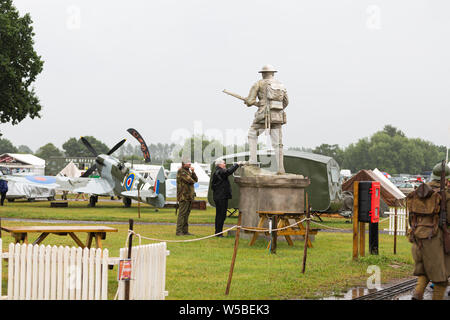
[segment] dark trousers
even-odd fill
[[[226,217],[227,210],[228,204],[228,199],[216,199],[218,200],[214,200],[216,207],[215,228],[215,234],[219,233],[223,231],[223,227]]]
[[[6,192],[2,192],[1,195],[1,206],[5,205],[4,204],[4,202],[6,198]]]

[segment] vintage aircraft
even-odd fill
[[[125,207],[130,207],[132,199],[141,202],[147,203],[159,208],[164,206],[165,202],[164,196],[159,191],[161,182],[158,178],[154,179],[150,176],[146,179],[132,169],[126,167],[124,163],[111,155],[126,142],[126,138],[118,143],[106,154],[98,154],[88,141],[82,136],[81,141],[96,158],[94,163],[80,178],[72,178],[61,176],[25,176],[3,175],[0,177],[4,180],[22,183],[51,189],[62,190],[77,193],[86,193],[90,194],[89,206],[94,207],[97,201],[99,195],[114,195],[123,198]],[[148,150],[145,143],[135,129],[128,130],[141,144],[141,148],[144,154],[146,161],[150,161]],[[101,178],[89,178],[89,176],[96,168]]]

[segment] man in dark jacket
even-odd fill
[[[0,178],[0,184],[1,202],[1,206],[3,206],[6,198],[6,194],[8,190],[8,185],[6,180],[1,180]]]
[[[243,162],[239,162],[234,164],[228,170],[224,161],[225,160],[219,159],[215,161],[216,167],[211,183],[211,187],[213,191],[213,199],[215,203],[216,208],[215,227],[215,233],[217,234],[222,232],[223,226],[226,218],[226,214],[228,206],[228,199],[232,199],[231,187],[229,182],[228,177],[235,172],[238,167],[244,164]],[[219,234],[218,237],[223,237],[223,234]]]

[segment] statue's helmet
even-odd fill
[[[264,65],[259,72],[259,73],[272,72],[274,73],[278,71],[271,65],[269,64],[265,65]]]
[[[441,176],[442,168],[442,163],[437,163],[433,168],[431,176],[431,180],[440,180]],[[450,179],[450,168],[447,163],[445,166],[445,177],[446,179]]]

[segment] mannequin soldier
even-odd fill
[[[440,217],[435,215],[414,214],[414,212],[424,208],[423,212],[427,211],[427,206],[434,210],[434,206],[429,204],[433,202],[433,197],[438,199],[437,209],[445,208],[440,197],[431,192],[436,193],[440,191],[440,183],[442,170],[442,166],[439,162],[433,169],[431,177],[431,182],[420,186],[413,192],[407,195],[408,208],[410,212],[409,218],[411,227],[410,241],[412,242],[412,253],[414,261],[414,275],[418,277],[417,285],[412,300],[422,300],[426,286],[431,280],[434,284],[432,300],[442,300],[443,298],[450,274],[450,254],[445,254],[444,245],[444,230],[441,228],[450,228],[450,217],[449,209],[450,203],[450,192],[447,187],[445,191],[446,205],[446,212],[442,211],[446,216],[446,220],[441,227],[439,221]],[[450,177],[450,168],[445,164],[445,183]],[[417,210],[414,208],[415,202],[420,204],[416,206]],[[425,199],[430,200],[421,200],[420,198]],[[427,187],[429,191],[427,195]]]
[[[266,65],[258,72],[262,74],[262,79],[255,83],[250,90],[248,97],[244,99],[244,103],[249,107],[254,105],[258,107],[254,120],[248,132],[248,138],[250,153],[250,164],[257,164],[257,144],[258,136],[266,129],[270,129],[270,134],[272,146],[275,150],[278,173],[284,173],[282,134],[282,125],[286,123],[286,115],[284,110],[288,104],[288,98],[287,91],[282,83],[275,79],[273,75],[277,72],[272,65]]]

